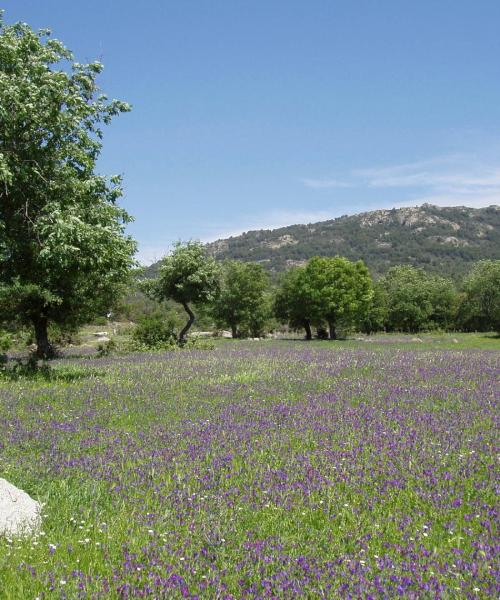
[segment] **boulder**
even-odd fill
[[[23,535],[28,535],[36,532],[41,523],[41,504],[30,497],[27,493],[13,485],[4,479],[0,478],[0,535],[14,536]]]

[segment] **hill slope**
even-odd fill
[[[394,264],[411,264],[455,277],[461,276],[469,267],[471,262],[487,258],[500,259],[500,206],[477,209],[462,207],[439,207],[427,204],[423,206],[388,210],[379,210],[307,225],[294,225],[272,230],[251,231],[235,237],[207,244],[208,251],[218,259],[234,259],[260,262],[276,273],[294,265],[301,264],[314,255],[326,256],[342,255],[352,260],[363,259],[374,275],[380,275]]]
[[[368,212],[306,225],[293,225],[273,230],[257,230],[207,244],[208,251],[219,260],[232,259],[260,262],[272,272],[277,273],[295,265],[301,265],[314,255],[327,256],[343,255],[352,260],[363,259],[374,276],[384,274],[394,264],[410,264],[457,278],[462,276],[469,268],[472,262],[483,259],[500,259],[500,206],[477,209],[466,207],[442,207],[426,204],[422,206]],[[148,276],[155,276],[158,270],[158,262],[146,270]]]

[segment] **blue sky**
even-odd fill
[[[105,174],[122,173],[126,190],[122,203],[136,219],[130,230],[140,244],[140,259],[147,262],[162,256],[176,239],[210,240],[256,228],[270,228],[300,222],[311,222],[372,209],[424,203],[481,206],[500,203],[500,0],[175,0],[113,1],[3,0],[7,23],[22,20],[36,28],[51,27],[53,36],[65,42],[79,62],[100,59],[106,67],[99,83],[107,95],[130,101],[134,111],[117,119],[106,129],[100,171]]]

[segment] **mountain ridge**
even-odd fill
[[[463,206],[445,207],[426,204],[420,206],[375,210],[314,223],[293,225],[267,230],[254,230],[206,244],[207,251],[218,260],[230,259],[259,262],[274,274],[291,267],[303,264],[314,255],[329,256],[342,255],[352,260],[363,259],[374,276],[380,276],[395,264],[409,264],[456,278],[463,276],[473,262],[483,259],[500,259],[500,206],[494,205],[483,208],[472,208]],[[158,262],[147,270],[158,271]]]

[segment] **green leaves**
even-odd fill
[[[305,270],[306,289],[311,300],[313,317],[317,320],[325,320],[331,324],[340,321],[348,325],[353,323],[367,307],[373,295],[371,278],[365,265],[360,261],[354,263],[343,257],[328,258],[320,257],[314,257],[308,263]]]
[[[159,301],[171,299],[181,304],[188,315],[189,319],[186,325],[179,334],[179,343],[184,343],[188,331],[195,320],[195,316],[188,303],[208,303],[215,299],[219,291],[219,285],[220,269],[214,259],[207,256],[204,247],[200,242],[191,241],[185,244],[178,242],[172,254],[164,258],[161,265],[159,278],[152,285],[142,288]]]
[[[291,269],[284,274],[281,281],[280,286],[276,293],[274,301],[274,312],[277,319],[284,323],[288,323],[293,327],[302,327],[304,320],[311,320],[313,316],[313,302],[310,288],[307,284],[305,268],[301,267]]]
[[[464,282],[464,290],[465,294],[460,309],[460,321],[469,329],[493,330],[500,333],[500,260],[485,260],[477,263],[466,278]]]
[[[108,124],[112,117],[131,109],[128,104],[117,100],[108,101],[99,91],[96,78],[103,68],[99,61],[88,64],[72,63],[73,56],[60,41],[48,38],[49,31],[34,32],[27,24],[4,26],[0,15],[0,251],[2,259],[0,266],[0,285],[18,307],[17,318],[27,323],[39,316],[60,323],[84,321],[97,311],[108,309],[128,275],[136,248],[135,242],[125,234],[125,226],[132,218],[115,204],[122,193],[120,177],[106,178],[95,174],[96,162],[101,150],[102,124]],[[0,307],[0,319],[6,319],[8,311],[4,302]]]
[[[218,323],[223,326],[229,326],[235,335],[246,333],[251,333],[254,338],[260,336],[270,312],[266,294],[269,284],[269,278],[262,265],[254,263],[246,263],[235,261],[229,261],[224,264],[221,290],[213,308],[213,313]]]
[[[217,295],[219,288],[219,276],[220,270],[214,259],[207,256],[203,245],[199,242],[191,241],[185,244],[178,242],[172,254],[164,258],[160,270],[160,275],[156,288],[156,295],[158,299],[165,300],[170,299],[181,303],[186,302],[201,303],[213,300]]]
[[[426,273],[424,270],[410,266],[397,266],[390,269],[380,284],[386,289],[388,306],[387,322],[389,329],[413,332],[417,332],[423,329],[430,329],[438,327],[446,328],[452,323],[456,306],[456,294],[453,284],[450,280],[434,275]]]
[[[290,270],[285,276],[275,298],[275,315],[283,322],[287,322],[293,327],[305,326],[307,331],[310,322],[319,325],[327,322],[332,330],[336,324],[350,325],[361,320],[368,308],[373,295],[372,282],[368,270],[362,261],[354,263],[343,257],[328,258],[324,257],[313,257],[306,266]]]

